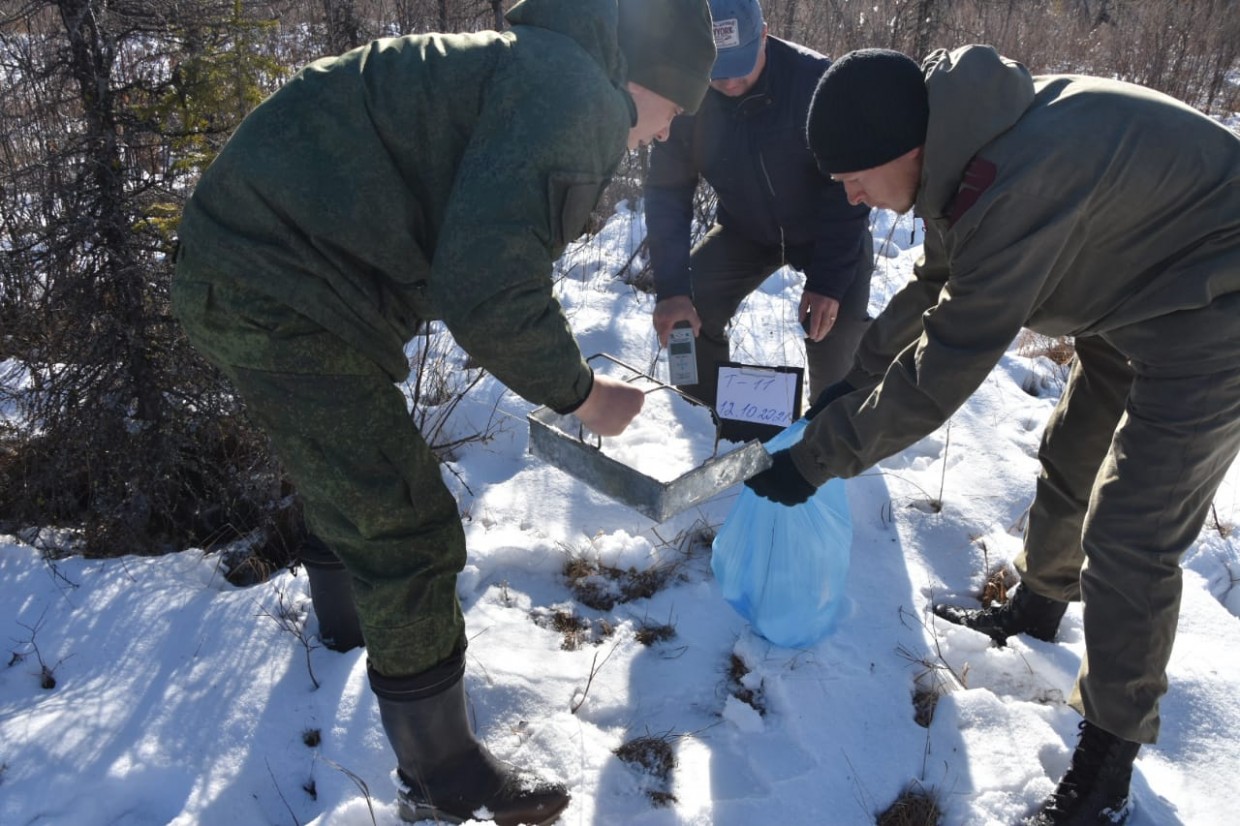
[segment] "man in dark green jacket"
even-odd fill
[[[475,737],[466,717],[463,684],[465,633],[454,584],[467,555],[456,503],[442,481],[438,463],[411,420],[397,383],[410,371],[403,347],[424,321],[440,319],[471,358],[523,398],[575,416],[602,436],[620,433],[641,410],[641,390],[590,371],[552,294],[551,264],[579,233],[626,150],[665,136],[672,117],[697,108],[707,88],[714,52],[707,0],[525,0],[509,10],[509,31],[392,38],[310,64],[248,116],[204,176],[184,212],[173,292],[174,307],[193,343],[234,381],[252,417],[263,427],[303,499],[308,526],[347,570],[367,650],[370,680],[389,741],[397,754],[402,818],[461,822],[485,807],[499,824],[551,823],[569,802],[565,787],[536,780],[496,760]]]
[[[1139,744],[1155,742],[1181,595],[1180,558],[1199,534],[1218,486],[1240,449],[1240,137],[1184,104],[1140,86],[1081,76],[1036,76],[984,45],[932,53],[922,67],[899,53],[867,49],[847,55],[824,74],[811,107],[807,134],[820,166],[843,184],[853,201],[902,212],[915,207],[926,226],[925,250],[912,280],[889,304],[862,341],[852,373],[816,402],[802,443],[775,456],[775,468],[749,481],[764,496],[793,504],[831,477],[851,477],[938,429],[982,383],[1024,326],[1049,336],[1075,336],[1076,357],[1067,387],[1047,426],[1039,455],[1042,467],[1022,553],[1015,562],[1023,580],[1011,601],[995,609],[935,608],[939,615],[1003,640],[1017,632],[1052,640],[1069,601],[1083,601],[1086,652],[1070,704],[1085,717],[1072,763],[1053,795],[1028,822],[1040,826],[1123,822],[1129,810],[1129,782]]]

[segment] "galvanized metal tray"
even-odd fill
[[[668,482],[660,481],[603,453],[600,438],[587,435],[573,416],[562,416],[545,407],[539,407],[527,415],[530,429],[529,452],[594,489],[634,509],[657,522],[661,522],[770,467],[772,460],[759,441],[754,440],[724,454],[712,457],[699,466]],[[604,359],[622,367],[630,374],[624,380],[648,385],[647,390],[673,391],[697,406],[702,404],[678,390],[607,354],[599,353],[586,360]],[[719,421],[714,411],[710,411],[716,430],[716,448],[719,441]]]

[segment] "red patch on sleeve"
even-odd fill
[[[981,157],[974,157],[965,170],[961,183],[948,212],[949,227],[957,223],[970,208],[975,205],[982,195],[997,179],[997,165]]]

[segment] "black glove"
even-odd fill
[[[793,463],[789,449],[781,449],[772,454],[773,463],[771,467],[745,481],[745,485],[764,498],[786,506],[798,505],[805,502],[818,489],[805,479]]]
[[[818,397],[804,414],[804,418],[812,419],[824,409],[833,401],[856,390],[854,386],[846,380],[840,380],[823,390]]]

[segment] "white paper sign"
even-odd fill
[[[752,367],[721,366],[719,368],[719,379],[716,410],[720,417],[759,424],[785,427],[792,423],[798,375],[794,372]]]

